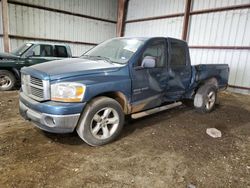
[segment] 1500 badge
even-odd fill
[[[146,87],[142,88],[134,89],[133,92],[135,94],[139,94],[143,92],[144,91],[149,89],[149,87]]]

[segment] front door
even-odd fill
[[[163,98],[164,92],[166,88],[167,81],[167,77],[166,54],[166,43],[164,39],[159,38],[157,39],[153,39],[146,44],[146,47],[142,51],[139,59],[134,66],[132,70],[132,112],[136,112],[152,108],[161,105]],[[141,65],[143,58],[147,56],[155,57],[154,58],[156,61],[156,66],[152,68],[143,68]]]
[[[37,64],[49,61],[59,59],[54,57],[54,50],[52,45],[38,44],[29,50],[33,51],[31,52],[27,52],[32,54],[32,56],[27,58],[26,61],[27,65],[31,66]]]

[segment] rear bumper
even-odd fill
[[[76,111],[76,107],[73,105],[79,105],[79,103],[73,103],[75,104],[69,103],[68,103],[67,108],[66,110],[64,105],[67,103],[52,103],[55,104],[59,104],[56,106],[57,105],[52,105],[51,101],[46,103],[40,103],[29,98],[24,96],[24,94],[20,93],[19,110],[22,117],[27,120],[31,121],[39,128],[46,131],[56,133],[68,133],[73,132],[77,124],[80,117],[80,114],[82,110],[85,105],[85,103],[80,103],[83,106]],[[77,113],[68,113],[70,110],[75,112]],[[49,114],[48,112],[49,108],[51,112]],[[46,109],[43,111],[39,109],[41,109]],[[71,106],[73,106],[74,111],[71,107]]]

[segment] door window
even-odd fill
[[[186,49],[184,45],[180,43],[173,41],[169,42],[171,43],[171,55],[170,66],[173,67],[186,66]]]
[[[34,47],[33,50],[33,56],[36,57],[52,57],[53,55],[53,47],[50,45],[38,45]]]
[[[67,51],[65,46],[60,46],[56,45],[55,48],[55,57],[68,57]]]
[[[142,58],[140,62],[141,65],[141,63],[143,58],[147,56],[150,56],[155,58],[156,62],[156,67],[165,67],[166,58],[165,47],[165,42],[163,41],[155,41],[150,44],[149,45],[143,53]]]

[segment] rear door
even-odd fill
[[[158,106],[162,103],[164,93],[166,88],[167,80],[167,71],[166,62],[167,58],[166,47],[166,43],[165,39],[157,38],[150,40],[142,52],[141,52],[139,60],[136,63],[132,69],[132,111],[135,112],[144,110]],[[147,56],[153,56],[156,60],[156,66],[153,68],[142,68],[141,65],[143,58]]]
[[[189,86],[191,79],[191,69],[189,53],[188,48],[186,43],[182,41],[174,39],[168,39],[169,53],[169,72],[168,70],[169,76],[167,85],[166,96],[167,94],[167,99],[173,100],[178,99],[185,93]]]

